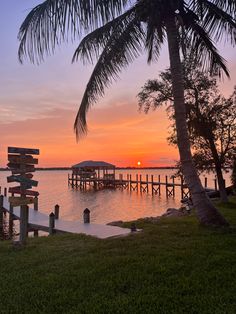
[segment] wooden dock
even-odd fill
[[[148,175],[144,178],[140,175],[136,174],[134,179],[129,173],[125,179],[122,174],[119,174],[119,178],[108,179],[100,178],[83,178],[73,173],[68,175],[68,185],[74,188],[85,190],[92,188],[96,190],[107,188],[115,188],[127,190],[132,191],[139,191],[142,193],[149,193],[149,192],[153,195],[161,195],[161,188],[164,188],[165,192],[167,198],[171,197],[175,197],[176,192],[176,188],[180,189],[182,199],[190,197],[188,186],[184,183],[183,177],[180,178],[180,182],[176,182],[174,177],[168,178],[170,177],[166,176],[163,182],[159,174],[157,181],[154,181],[154,175]]]
[[[96,237],[102,239],[113,237],[124,236],[130,234],[131,230],[127,228],[120,228],[120,227],[104,225],[92,223],[84,223],[77,221],[66,221],[59,218],[55,220],[53,229],[53,233],[68,233],[83,234]],[[28,231],[45,231],[50,233],[50,215],[47,215],[38,211],[33,208],[29,208],[28,223]],[[9,213],[13,219],[20,220],[20,206],[12,208],[10,208],[10,205],[6,196],[4,196],[3,199],[2,211],[0,210],[0,217],[4,211]]]

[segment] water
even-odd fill
[[[125,190],[111,190],[107,189],[98,191],[88,190],[90,191],[81,191],[68,187],[67,180],[69,171],[37,171],[33,179],[38,180],[39,184],[36,190],[40,192],[39,201],[39,210],[48,214],[53,211],[56,204],[60,204],[60,217],[66,220],[75,220],[82,221],[83,210],[87,207],[91,212],[91,222],[98,223],[106,223],[117,220],[130,221],[141,217],[154,216],[158,216],[164,213],[168,207],[179,207],[181,196],[179,187],[176,188],[176,193],[175,198],[170,198],[166,199],[165,192],[165,188],[161,186],[161,196],[138,192]],[[136,174],[142,175],[144,181],[147,173],[149,176],[154,175],[154,181],[157,181],[158,175],[161,175],[161,182],[165,182],[165,176],[168,175],[169,177],[175,173],[175,170],[163,169],[139,169],[141,170],[134,169],[130,170],[117,170],[116,177],[118,178],[119,174],[123,174],[125,180],[127,174],[131,174],[134,180]],[[16,186],[18,184],[7,184],[6,178],[11,172],[2,171],[0,174],[0,187]],[[214,188],[214,174],[208,175],[208,186]],[[226,183],[230,185],[230,175],[226,173]],[[204,180],[204,175],[201,179]]]

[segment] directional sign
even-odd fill
[[[33,180],[26,178],[22,176],[9,176],[8,178],[7,176],[7,181],[10,182],[18,182],[24,184],[33,186],[37,186],[38,185],[38,181]]]
[[[30,179],[33,177],[33,174],[29,173],[25,174],[16,176],[18,175],[16,175],[7,177],[7,181],[8,183],[13,182],[15,182],[15,177],[22,177]]]
[[[20,187],[16,186],[18,187],[10,187],[9,189],[9,193],[20,194],[22,195],[35,196],[35,197],[39,195],[39,192],[30,190],[25,190]]]
[[[23,205],[34,204],[35,200],[33,197],[23,197],[25,198],[20,197],[10,196],[8,199],[10,204],[13,206],[18,206]]]
[[[11,169],[13,175],[14,174],[24,174],[30,172],[35,172],[35,170],[34,166],[27,166],[21,169]]]
[[[15,164],[38,164],[38,159],[31,157],[33,156],[27,155],[15,155],[9,154],[8,157],[9,162]]]
[[[39,149],[24,148],[14,147],[8,147],[8,153],[19,154],[26,154],[35,155],[39,155]]]
[[[30,167],[35,167],[33,166],[35,165],[21,164],[9,162],[7,165],[10,169],[18,169],[23,170],[27,168],[30,169]],[[35,168],[31,168],[33,169]]]

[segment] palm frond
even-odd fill
[[[183,20],[185,25],[188,30],[187,36],[188,40],[187,39],[193,57],[197,59],[202,66],[202,68],[208,71],[212,74],[220,76],[222,75],[222,70],[229,78],[229,73],[227,68],[225,59],[219,54],[217,49],[211,39],[209,35],[205,30],[196,20],[192,18],[192,12],[188,9],[186,14],[182,15]]]
[[[121,70],[129,65],[133,60],[139,56],[142,51],[142,46],[145,40],[145,34],[134,14],[132,20],[126,25],[124,30],[121,33],[119,28],[116,28],[110,37],[104,49],[99,58],[88,83],[81,102],[78,113],[75,120],[74,127],[76,133],[77,139],[87,132],[86,114],[92,104],[96,103],[98,97],[104,95],[105,88],[111,85],[112,81],[117,79]]]
[[[134,7],[128,10],[123,14],[114,19],[103,26],[97,29],[85,36],[76,49],[72,58],[72,62],[76,62],[80,57],[85,64],[87,62],[93,64],[94,59],[98,59],[102,51],[105,47],[114,31],[118,32],[118,31],[122,32],[128,24],[133,18],[134,12]]]
[[[69,39],[73,40],[85,32],[92,30],[112,19],[123,11],[128,1],[128,0],[47,0],[32,9],[23,22],[18,33],[18,38],[20,42],[18,53],[19,59],[21,63],[26,56],[31,62],[36,63],[43,61],[44,57],[53,53],[56,46]]]
[[[216,1],[212,2],[208,0],[201,1],[204,14],[201,25],[209,34],[211,38],[213,38],[217,41],[221,40],[223,37],[227,39],[230,38],[231,44],[235,45],[236,41],[236,25],[235,14],[234,17],[228,9],[227,11],[227,7],[219,5],[220,1]],[[235,3],[236,5],[236,0]]]

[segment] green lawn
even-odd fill
[[[222,212],[231,224],[231,228],[223,229],[204,228],[199,225],[194,215],[182,218],[164,218],[155,224],[140,221],[136,224],[144,231],[124,238],[100,240],[91,237],[71,235],[58,235],[33,239],[29,239],[27,247],[23,249],[15,249],[8,241],[0,243],[0,313],[136,313],[176,313],[210,313],[215,314],[236,313],[236,199],[232,199],[228,206],[218,205]]]

